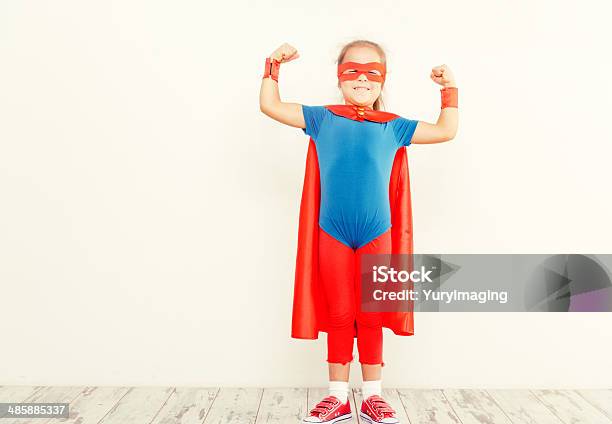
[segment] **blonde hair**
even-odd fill
[[[381,63],[386,64],[386,55],[382,47],[377,43],[368,40],[358,39],[360,40],[355,40],[343,46],[338,56],[337,61],[337,65],[342,63],[346,54],[350,48],[355,47],[370,47],[376,50],[380,58]],[[381,87],[381,93],[374,103],[372,108],[375,110],[382,110],[384,107],[384,103],[382,97],[382,88],[384,88],[384,81]],[[340,88],[340,81],[338,81],[338,88]]]

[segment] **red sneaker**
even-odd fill
[[[352,417],[349,398],[343,405],[340,400],[334,396],[327,396],[322,400],[311,410],[307,416],[303,418],[302,423],[327,423],[329,424],[336,423],[351,419]]]
[[[381,397],[377,395],[373,395],[362,401],[360,413],[360,417],[367,423],[374,424],[398,424],[399,420],[396,416],[395,410]]]

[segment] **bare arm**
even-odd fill
[[[447,107],[441,110],[436,124],[432,124],[424,121],[419,121],[411,141],[414,144],[431,144],[444,142],[452,140],[456,135],[458,124],[458,108],[452,107]]]
[[[260,109],[264,114],[277,121],[293,127],[305,128],[305,123],[302,110],[302,105],[297,103],[282,102],[279,93],[278,83],[271,78],[263,78],[260,93]]]
[[[431,144],[444,142],[452,140],[456,134],[458,126],[458,107],[446,107],[441,110],[436,125],[420,120],[413,135],[411,142],[415,144]],[[456,87],[455,79],[453,74],[449,67],[444,64],[433,68],[430,76],[433,81],[445,87]]]
[[[290,126],[300,128],[305,128],[305,123],[302,110],[302,105],[297,103],[282,102],[280,98],[278,83],[271,78],[263,78],[260,90],[260,109],[264,114],[277,121]],[[269,56],[278,60],[283,64],[300,56],[293,47],[285,43]]]

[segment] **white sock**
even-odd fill
[[[375,394],[381,397],[381,380],[373,380],[369,381],[363,381],[362,386],[362,397],[364,401],[370,396]]]
[[[344,381],[329,381],[329,395],[337,397],[343,404],[347,402],[349,387],[349,383]]]

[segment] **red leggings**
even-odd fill
[[[359,362],[363,364],[380,364],[384,366],[382,358],[382,316],[380,312],[362,312],[360,306],[360,300],[357,295],[360,282],[360,259],[362,254],[391,253],[391,233],[390,229],[369,243],[355,250],[338,241],[324,231],[319,227],[319,274],[328,300],[329,316],[329,324],[327,341],[328,351],[327,362],[344,364],[353,361],[354,328],[357,327],[357,341],[359,356]]]

